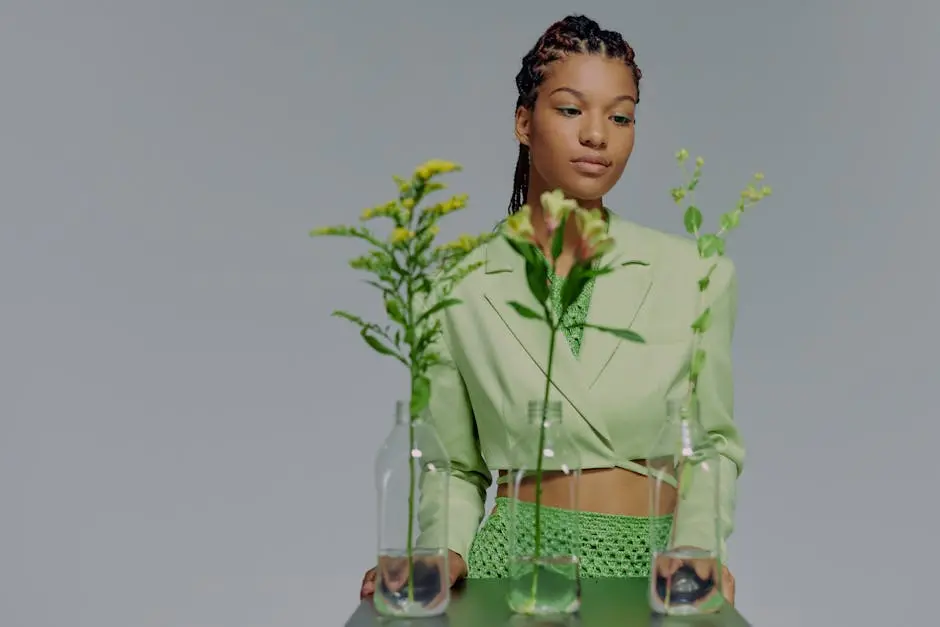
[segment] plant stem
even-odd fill
[[[551,335],[548,354],[546,381],[541,409],[536,474],[535,516],[534,529],[534,569],[532,585],[532,601],[536,599],[539,571],[539,560],[541,552],[541,508],[542,486],[542,469],[544,457],[545,425],[547,419],[553,360],[556,342],[557,329],[551,324]]]
[[[687,393],[684,405],[689,408],[694,402],[697,391],[697,374],[693,373],[694,362],[702,340],[702,333],[697,330],[694,331],[691,355],[692,362],[690,366]],[[684,485],[682,480],[688,459],[683,457],[677,467],[677,494],[676,515],[684,496]],[[674,519],[667,548],[672,549],[675,544],[680,521],[677,514]],[[700,289],[698,307],[694,319],[697,319],[703,310],[705,299],[705,292]],[[681,423],[682,417],[680,413],[680,440],[677,445],[680,452],[683,448]],[[668,608],[670,600],[671,587],[669,585],[665,602]],[[697,230],[694,236],[698,237]]]
[[[413,603],[415,598],[414,581],[414,539],[415,490],[416,476],[415,467],[416,461],[413,455],[415,444],[415,432],[414,425],[416,417],[413,412],[416,383],[419,374],[416,366],[417,350],[417,329],[412,328],[412,332],[408,335],[410,353],[409,358],[410,381],[409,414],[409,445],[408,449],[409,483],[407,537],[406,548],[408,567],[408,597],[409,603]],[[406,321],[410,327],[414,326],[414,294],[411,273],[409,273],[407,284],[407,304]]]
[[[409,424],[409,449],[408,453],[409,471],[409,489],[408,512],[407,550],[408,568],[408,596],[409,602],[414,602],[414,568],[413,545],[415,493],[415,461],[412,455],[415,445],[414,415],[410,417]]]

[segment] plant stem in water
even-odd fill
[[[415,461],[412,455],[415,446],[414,437],[414,417],[410,417],[409,424],[409,491],[407,545],[406,547],[408,564],[408,596],[409,602],[414,602],[414,569],[413,546],[413,535],[415,479]]]
[[[416,417],[414,410],[416,383],[420,373],[416,365],[417,354],[416,345],[416,329],[412,328],[410,333],[406,333],[409,345],[410,392],[409,405],[409,445],[408,449],[409,481],[408,516],[406,550],[408,566],[408,598],[410,603],[414,602],[415,593],[414,586],[414,557],[413,553],[415,490],[415,466],[416,462],[413,454],[415,447],[415,432],[414,425]],[[409,326],[414,324],[415,316],[414,290],[411,278],[407,279],[407,309],[406,320]],[[412,266],[409,262],[409,271]]]
[[[536,600],[539,570],[539,560],[541,551],[541,508],[542,486],[542,469],[544,456],[545,424],[548,414],[548,406],[553,362],[556,340],[556,330],[553,325],[551,331],[551,336],[548,355],[547,373],[540,418],[536,474],[535,516],[534,529],[534,568],[532,584],[532,602]]]

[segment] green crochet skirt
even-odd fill
[[[589,578],[612,578],[648,577],[650,570],[650,534],[654,531],[663,544],[667,542],[671,528],[672,516],[638,517],[588,512],[577,512],[580,567],[581,576]],[[486,520],[475,536],[468,555],[468,577],[472,579],[506,578],[508,574],[510,535],[510,500],[505,497],[496,497],[496,509]],[[565,538],[564,530],[570,523],[572,511],[542,506],[541,524],[544,544],[550,549],[554,538]],[[534,503],[516,502],[516,515],[522,524],[531,529],[534,525]],[[534,547],[522,547],[529,555]],[[531,532],[525,535],[531,544]]]

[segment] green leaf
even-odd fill
[[[534,245],[526,242],[521,242],[507,235],[503,235],[504,239],[514,251],[525,259],[527,263],[535,265],[541,263],[540,254]]]
[[[402,312],[400,302],[397,296],[393,295],[386,295],[385,302],[386,312],[390,319],[395,322],[402,325],[406,324],[405,316]]]
[[[695,235],[702,226],[703,217],[701,212],[697,207],[690,205],[687,209],[684,216],[684,224],[687,232],[691,235]]]
[[[568,218],[564,218],[559,226],[556,230],[552,240],[551,254],[553,259],[556,261],[561,254],[563,249],[565,236],[565,225]]]
[[[333,317],[343,318],[360,326],[365,328],[369,328],[374,325],[366,322],[360,317],[345,311],[337,310],[332,313]]]
[[[711,312],[710,308],[706,308],[692,324],[691,327],[695,332],[704,333],[710,327],[711,319]]]
[[[429,317],[446,308],[461,303],[461,299],[451,298],[447,298],[436,302],[433,306],[427,309],[418,319],[417,324],[420,324],[425,321]]]
[[[550,294],[550,287],[548,283],[548,270],[540,260],[530,261],[527,258],[526,265],[526,276],[530,291],[537,301],[540,303],[546,302]]]
[[[698,348],[695,353],[692,360],[690,370],[690,374],[695,380],[697,378],[704,368],[706,360],[706,353],[704,349]]]
[[[398,357],[398,355],[395,351],[384,344],[370,332],[370,328],[363,328],[360,334],[369,346],[379,353],[381,354]]]
[[[514,309],[518,314],[524,318],[545,321],[542,315],[530,308],[517,301],[508,301],[508,305]]]
[[[698,281],[699,289],[700,292],[704,292],[708,287],[710,283],[710,278],[713,273],[717,267],[717,263],[713,263],[704,277]]]
[[[714,234],[706,234],[699,237],[697,241],[698,250],[701,257],[708,258],[716,255],[720,256],[724,254],[725,244],[724,240]]]
[[[564,312],[575,302],[584,290],[591,278],[588,274],[591,270],[576,263],[571,266],[564,284],[561,289],[561,306],[562,316],[564,316]]]
[[[732,210],[724,214],[720,217],[720,227],[726,231],[730,231],[738,226],[741,212],[736,210]]]
[[[410,405],[411,416],[415,417],[420,416],[429,405],[431,393],[431,381],[425,376],[419,375],[413,378]]]
[[[621,339],[638,343],[645,343],[645,339],[639,334],[634,331],[627,329],[622,329],[614,328],[591,324],[585,324],[584,327],[611,334]]]

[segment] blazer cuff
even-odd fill
[[[451,475],[446,499],[442,494],[427,491],[422,493],[419,509],[419,522],[420,534],[417,541],[418,546],[431,547],[445,546],[467,561],[469,551],[484,514],[484,495],[473,482]]]
[[[727,540],[733,531],[734,512],[736,504],[736,484],[738,473],[737,465],[729,458],[721,455],[718,475],[719,493],[715,494],[713,484],[705,485],[698,485],[694,483],[685,498],[680,500],[677,506],[678,513],[676,517],[674,546],[690,546],[717,552],[721,563],[727,563]],[[719,526],[716,530],[714,517],[717,513]]]

